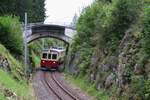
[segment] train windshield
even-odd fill
[[[57,54],[52,54],[52,59],[55,59],[53,60],[57,59]]]
[[[42,58],[47,59],[47,53],[43,53]]]
[[[48,59],[51,59],[51,54],[48,54]]]

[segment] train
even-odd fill
[[[65,56],[65,52],[66,50],[62,47],[51,47],[48,49],[44,49],[42,52],[41,59],[41,63],[40,64],[41,68],[50,69],[55,69],[59,71],[65,70],[64,69],[64,64]]]

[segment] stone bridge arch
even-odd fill
[[[66,27],[65,26],[55,25],[48,25],[42,24],[40,25],[34,25],[28,26],[25,35],[26,33],[26,42],[29,43],[37,39],[42,38],[48,37],[55,38],[59,40],[63,41],[67,44],[70,44],[68,43],[72,40],[71,39],[69,36],[65,35],[65,31]]]
[[[71,27],[58,25],[50,24],[29,24],[26,29],[25,33],[26,41],[25,39],[26,43],[27,44],[28,44],[35,40],[42,38],[50,37],[51,38],[55,38],[62,41],[66,44],[67,44],[66,53],[68,52],[69,45],[72,39],[72,38],[66,35],[65,32],[66,29],[75,30],[75,29]]]

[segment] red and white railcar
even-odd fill
[[[61,47],[50,47],[52,48],[43,50],[41,60],[41,64],[40,64],[42,68],[55,69],[59,69],[60,66],[61,68],[64,64],[65,53],[65,49]]]

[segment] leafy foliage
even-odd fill
[[[45,17],[45,10],[44,5],[45,7],[45,0],[1,0],[0,5],[0,16],[7,15],[12,15],[19,16],[21,21],[24,21],[24,13],[27,12],[28,14],[29,20],[28,18],[29,22],[43,22]]]
[[[150,97],[150,80],[146,80],[145,83],[145,94],[146,100],[148,100]]]
[[[144,27],[142,37],[143,38],[142,43],[143,48],[145,52],[145,53],[149,55],[150,53],[150,16],[149,18],[150,14],[150,7],[148,6],[146,6],[145,9],[144,24]]]
[[[5,17],[0,17],[0,43],[2,43],[8,50],[14,54],[18,55],[22,54],[23,44],[23,38],[22,33],[21,26],[17,17],[7,16],[3,16]]]
[[[82,57],[81,58],[82,63],[88,62],[86,63],[88,64],[79,64],[81,65],[80,69],[85,73],[87,68],[90,64],[90,59],[94,48],[97,48],[103,50],[107,49],[111,52],[109,53],[116,51],[118,46],[126,31],[129,29],[139,21],[142,15],[143,3],[143,1],[139,0],[133,0],[135,1],[127,0],[96,0],[93,4],[84,9],[81,15],[78,20],[77,25],[77,31],[78,33],[75,39],[75,41],[72,45],[72,48],[73,52],[76,51],[80,51]]]
[[[85,9],[84,10],[79,19],[77,25],[78,37],[76,41],[78,44],[86,42],[88,44],[92,46],[96,45],[100,48],[103,48],[107,46],[107,44],[109,48],[116,49],[116,47],[119,42],[122,38],[127,30],[133,26],[139,19],[141,16],[142,9],[143,5],[143,2],[140,0],[133,0],[135,1],[127,0],[112,0],[111,2],[106,0],[98,0],[95,2],[90,6]]]
[[[28,13],[29,19],[28,17],[29,22],[33,22],[31,23],[38,22],[44,22],[45,18],[45,7],[44,9],[45,5],[45,0],[27,0],[27,8],[26,12]]]
[[[96,33],[99,33],[96,35],[98,43],[100,46],[109,44],[108,45],[109,48],[112,48],[112,50],[116,49],[116,45],[117,46],[119,42],[122,38],[127,30],[133,26],[139,19],[140,18],[143,5],[143,3],[142,1],[134,0],[135,1],[127,0],[112,0],[112,3],[110,4],[104,4],[100,5],[103,6],[99,13],[95,24],[97,24],[94,26],[97,26],[96,31],[97,29]]]
[[[120,43],[124,40],[125,34],[128,30],[132,30],[133,31],[129,33],[130,38],[134,38],[133,43],[133,49],[130,49],[130,45],[127,44],[129,43],[126,39],[124,44],[129,46],[129,52],[133,52],[133,53],[129,59],[135,58],[134,57],[134,54],[140,55],[139,54],[142,56],[135,56],[137,58],[132,61],[133,62],[128,62],[133,64],[130,68],[126,67],[131,77],[130,78],[135,74],[133,70],[134,68],[134,64],[138,63],[138,59],[140,59],[144,64],[141,64],[140,68],[144,66],[145,63],[145,59],[147,60],[150,55],[150,22],[150,1],[148,0],[96,0],[93,4],[84,9],[81,15],[78,20],[77,25],[77,34],[74,42],[72,45],[72,53],[76,52],[80,53],[80,57],[77,63],[80,71],[80,74],[85,75],[87,74],[87,71],[92,71],[89,76],[94,73],[94,74],[101,73],[100,71],[97,71],[97,67],[99,68],[100,65],[104,63],[105,56],[106,57],[115,56],[117,60],[117,62],[119,61],[118,56],[119,52],[118,48]],[[146,87],[149,92],[149,86],[144,87],[145,75],[144,77],[137,79],[137,81],[134,77],[129,84],[134,86],[127,91],[131,92],[132,97],[133,95],[138,97],[145,98],[144,96]],[[101,59],[97,61],[95,65],[91,65],[91,68],[90,66],[92,54],[96,53],[95,52],[100,55],[96,55],[96,58]],[[125,53],[127,51],[120,49],[121,53]],[[105,71],[102,75],[105,73],[109,74],[109,72]],[[134,45],[134,41],[138,43]],[[114,64],[110,65],[111,68]],[[114,65],[118,67],[118,64]],[[117,68],[113,70],[117,71]],[[139,50],[142,48],[143,51]],[[147,91],[147,95],[150,95],[149,94]],[[140,36],[135,36],[138,34]],[[134,51],[135,48],[135,52],[132,51]],[[95,51],[94,53],[92,52]],[[139,53],[142,52],[141,54]],[[143,61],[144,58],[144,63]],[[109,66],[109,62],[108,65]]]

